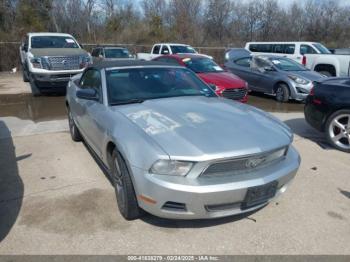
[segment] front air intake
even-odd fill
[[[169,211],[181,212],[185,212],[187,211],[186,206],[184,203],[182,203],[167,201],[169,202],[167,202],[163,205],[162,209]]]

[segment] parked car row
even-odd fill
[[[231,49],[226,54],[224,67],[219,66],[210,56],[199,54],[189,45],[163,43],[154,45],[151,54],[139,54],[135,57],[124,47],[97,46],[90,56],[72,36],[66,34],[32,33],[27,36],[21,52],[25,80],[29,80],[39,94],[44,77],[50,79],[50,88],[67,83],[66,104],[71,137],[75,141],[85,141],[110,177],[115,190],[119,210],[125,219],[136,219],[145,211],[160,217],[184,219],[197,219],[223,217],[253,211],[264,206],[287,189],[297,172],[301,160],[299,155],[292,145],[293,135],[289,127],[269,114],[254,107],[244,104],[247,100],[248,89],[274,95],[278,101],[285,102],[291,99],[306,100],[305,113],[307,121],[321,131],[325,131],[329,141],[340,150],[350,152],[350,117],[348,93],[350,84],[349,79],[330,79],[319,73],[311,71],[293,59],[272,53],[251,55],[256,51],[262,51],[258,43],[248,45],[249,49]],[[273,52],[292,52],[293,46],[282,44],[278,47],[271,44]],[[321,54],[322,47],[310,42],[308,47],[299,44],[294,47],[303,50],[311,47]]]

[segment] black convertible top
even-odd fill
[[[110,61],[103,61],[97,62],[93,64],[89,65],[88,69],[89,68],[102,69],[108,68],[119,67],[124,67],[143,66],[171,66],[171,64],[162,62],[154,61],[133,60],[132,60],[130,58],[130,60]]]

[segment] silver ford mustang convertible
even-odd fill
[[[214,92],[192,72],[185,68],[156,62],[136,61],[121,61],[119,62],[105,62],[88,67],[83,74],[75,76],[68,84],[66,102],[72,139],[78,141],[84,139],[108,173],[115,188],[119,210],[126,219],[134,219],[140,216],[143,210],[160,217],[183,219],[202,219],[228,216],[250,211],[263,207],[272,199],[284,192],[295,175],[300,164],[300,157],[292,145],[293,135],[287,126],[272,116],[256,108],[216,96]]]

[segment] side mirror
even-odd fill
[[[169,54],[169,51],[168,50],[164,50],[163,53],[165,55]]]
[[[271,66],[266,66],[262,69],[264,69],[264,71],[271,72],[271,71],[275,71],[275,69]]]
[[[96,101],[100,100],[99,99],[99,95],[96,89],[91,88],[87,88],[85,89],[81,89],[76,92],[76,96],[81,99]]]

